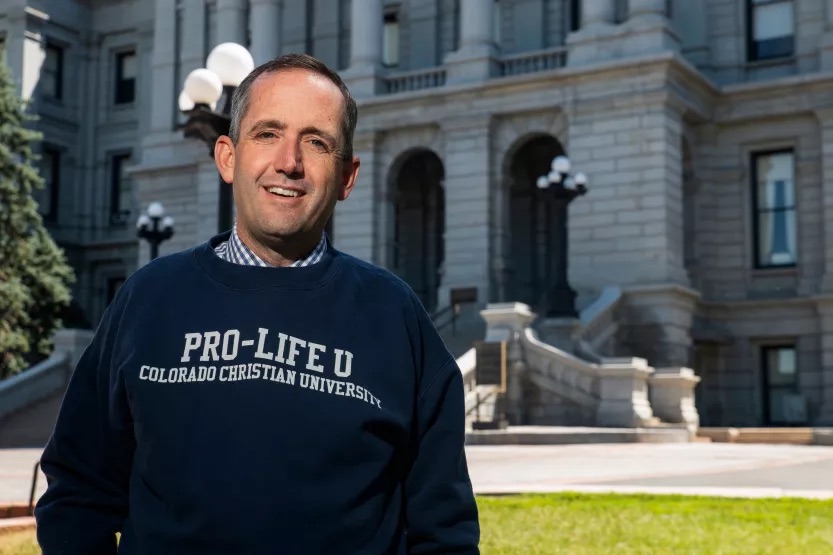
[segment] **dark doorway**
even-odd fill
[[[390,254],[391,270],[407,282],[419,297],[428,312],[437,310],[438,292],[444,260],[445,198],[443,186],[444,172],[442,161],[433,151],[419,150],[407,155],[396,173],[392,186],[393,216],[393,235],[392,250]]]
[[[530,139],[519,148],[512,157],[509,167],[509,233],[507,255],[506,302],[524,302],[539,311],[545,306],[547,287],[547,263],[552,256],[550,235],[555,226],[546,218],[547,206],[535,183],[538,177],[548,174],[554,157],[565,154],[564,149],[556,138],[547,135]]]

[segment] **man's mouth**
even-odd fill
[[[299,197],[302,193],[298,191],[275,186],[271,187],[267,187],[266,190],[270,193],[277,196],[288,197]]]

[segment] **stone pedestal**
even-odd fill
[[[495,303],[487,305],[480,313],[487,325],[485,341],[513,341],[519,333],[529,326],[536,316],[531,310],[529,306],[523,303]]]
[[[684,424],[693,432],[699,427],[699,416],[695,404],[694,390],[700,380],[691,368],[678,367],[657,368],[649,381],[649,397],[654,414],[664,422]]]
[[[600,367],[598,373],[599,403],[596,415],[596,426],[605,427],[642,427],[650,425],[654,418],[648,395],[648,379],[653,371],[644,359],[638,358],[626,359],[611,360]]]

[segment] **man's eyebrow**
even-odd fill
[[[282,130],[286,128],[286,124],[278,120],[274,119],[266,119],[264,120],[259,120],[250,128],[249,133],[253,133],[264,130],[269,129],[275,129]]]

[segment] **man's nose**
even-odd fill
[[[295,139],[290,137],[285,136],[278,142],[273,162],[276,171],[290,175],[302,173],[303,169],[302,158],[302,154],[299,142]]]

